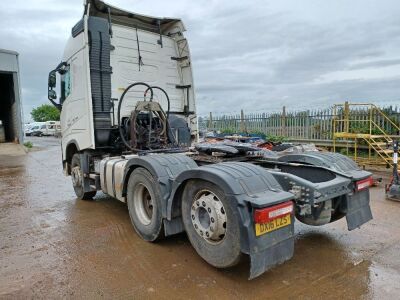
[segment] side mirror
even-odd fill
[[[56,71],[52,71],[49,73],[48,82],[48,87],[51,89],[56,87]]]
[[[55,91],[51,89],[49,89],[48,92],[48,99],[57,99],[57,95],[56,91]]]
[[[52,90],[56,87],[56,73],[59,72],[60,74],[64,71],[64,67],[66,67],[68,63],[64,62],[61,62],[56,68],[49,73],[48,80],[48,98],[51,103],[58,109],[61,111],[62,107],[62,103],[55,103],[57,102],[53,101],[57,99],[57,95],[56,91]]]
[[[56,70],[54,70],[49,73],[48,82],[48,98],[51,103],[58,109],[61,111],[61,104],[55,103],[57,102],[53,101],[57,99],[57,94],[55,90],[52,89],[56,87]]]

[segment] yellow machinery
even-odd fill
[[[394,139],[398,139],[400,132],[400,125],[391,120],[383,111],[373,104],[368,104],[362,103],[354,104],[346,102],[347,103],[334,105],[334,112],[332,128],[333,146],[335,152],[337,141],[347,142],[347,154],[349,154],[349,147],[354,148],[354,160],[362,165],[381,164],[388,166],[393,166],[393,160],[392,156],[393,152],[392,144]],[[368,148],[368,156],[362,157],[358,155],[358,147]]]

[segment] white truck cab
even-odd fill
[[[180,144],[189,144],[197,135],[197,124],[195,98],[190,55],[188,43],[183,34],[185,30],[183,23],[179,19],[151,17],[125,11],[96,0],[85,0],[84,5],[84,14],[82,19],[73,27],[60,64],[49,76],[49,98],[61,111],[62,145],[63,164],[69,174],[72,156],[81,150],[105,150],[118,152],[118,133],[117,107],[122,94],[131,83],[141,81],[161,88],[169,94],[169,104],[161,90],[154,91],[154,99],[160,103],[164,111],[168,111],[169,121]],[[128,117],[138,101],[144,99],[143,87],[127,92],[121,112],[121,118]],[[61,75],[59,103],[55,103],[57,96],[54,90],[56,83],[56,72]]]

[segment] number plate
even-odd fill
[[[267,223],[261,224],[255,224],[256,237],[264,234],[275,230],[286,226],[290,224],[291,224],[291,216],[289,213],[288,215],[275,219]]]

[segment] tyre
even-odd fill
[[[127,201],[130,218],[134,228],[138,235],[147,241],[155,241],[163,236],[162,230],[163,226],[162,209],[162,198],[159,184],[156,179],[152,176],[150,172],[143,168],[137,168],[130,175],[127,188]]]
[[[73,187],[76,195],[78,199],[83,200],[89,200],[93,198],[96,194],[96,191],[84,192],[83,180],[84,180],[83,172],[81,166],[80,155],[77,153],[73,155],[71,163],[71,175]]]
[[[340,198],[332,199],[332,214],[331,218],[330,223],[334,222],[346,216],[345,210],[346,212],[346,207],[344,207],[345,201],[344,199],[339,197]]]
[[[346,216],[346,214],[336,210],[336,211],[333,212],[331,218],[330,223],[334,222]]]
[[[192,245],[200,256],[211,265],[218,268],[224,268],[231,267],[239,263],[242,257],[240,246],[240,238],[239,219],[232,206],[228,201],[223,191],[217,186],[209,182],[201,180],[191,180],[186,184],[182,197],[182,217],[185,229]]]

